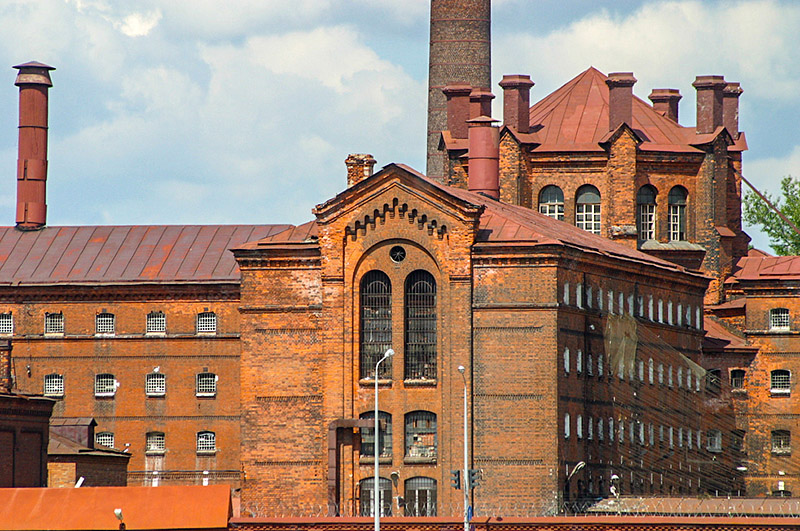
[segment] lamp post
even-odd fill
[[[459,364],[458,370],[461,374],[464,385],[463,388],[463,436],[464,440],[463,449],[463,464],[462,487],[464,494],[464,521],[463,523],[464,531],[469,531],[469,480],[468,457],[468,418],[467,383],[465,375],[465,367]]]
[[[380,515],[381,509],[379,495],[379,400],[378,396],[379,390],[378,384],[379,376],[379,367],[382,362],[395,354],[394,350],[390,347],[376,364],[375,371],[374,425],[373,447],[374,451],[374,474],[373,497],[374,527],[374,531],[380,531]]]

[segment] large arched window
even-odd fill
[[[437,427],[436,416],[434,413],[426,411],[414,411],[405,415],[405,442],[406,450],[405,454],[407,458],[426,460],[431,460],[436,458],[437,452]]]
[[[363,479],[359,482],[360,494],[359,500],[360,502],[360,512],[361,516],[374,516],[374,478],[369,478]],[[379,477],[379,493],[381,512],[381,516],[391,516],[392,502],[392,483],[388,478]]]
[[[547,216],[563,221],[564,219],[564,196],[562,191],[558,186],[552,185],[547,185],[541,191],[539,197],[539,212]]]
[[[436,505],[437,498],[436,485],[436,480],[425,477],[414,477],[405,481],[405,516],[437,516]]]
[[[360,378],[365,379],[374,378],[375,365],[392,345],[391,282],[386,274],[380,271],[370,271],[362,278],[360,291],[361,307]],[[379,378],[391,378],[391,357],[381,363]]]
[[[656,216],[656,189],[650,185],[645,185],[640,188],[637,194],[637,220],[638,236],[639,240],[652,240],[656,238],[655,224]]]
[[[434,278],[429,272],[419,270],[413,272],[407,277],[405,285],[405,358],[404,379],[409,380],[436,380],[437,338],[436,283]]]
[[[687,198],[688,194],[685,188],[678,186],[674,186],[670,191],[668,196],[669,212],[669,237],[670,241],[682,241],[686,240],[686,212]]]
[[[576,205],[575,222],[576,226],[594,234],[601,234],[601,213],[600,194],[598,189],[591,185],[584,185],[577,190],[576,197]]]
[[[378,451],[379,459],[385,457],[391,457],[392,453],[392,417],[388,412],[379,411],[379,428]],[[360,452],[362,457],[374,458],[374,411],[369,411],[360,415],[360,419],[365,420],[369,420],[372,425],[368,428],[365,427],[360,429],[361,439],[361,448]]]

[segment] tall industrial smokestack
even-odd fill
[[[48,91],[52,84],[49,73],[56,68],[36,62],[30,62],[12,67],[19,70],[15,83],[19,88],[19,128],[17,182],[17,199],[16,220],[17,228],[21,230],[34,230],[42,228],[46,222],[46,188],[47,166],[48,116]]]
[[[438,150],[440,132],[447,128],[447,111],[446,98],[442,91],[446,85],[465,84],[477,89],[490,90],[491,83],[490,0],[431,0],[427,144],[427,175],[438,180],[443,180],[446,166],[446,153]]]

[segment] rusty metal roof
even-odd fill
[[[0,531],[87,530],[103,530],[118,529],[120,522],[115,516],[114,509],[121,509],[124,523],[129,531],[144,530],[227,529],[231,510],[229,485],[209,486],[117,487],[37,488],[0,489]]]
[[[800,280],[800,256],[756,256],[749,254],[748,256],[741,258],[737,264],[739,269],[734,274],[734,278],[739,281],[745,280],[756,281],[762,281],[766,280],[771,281]]]
[[[98,445],[94,448],[90,448],[83,445],[78,442],[58,434],[51,430],[49,434],[48,450],[47,451],[49,456],[83,455],[130,459],[131,454],[126,452]]]
[[[292,225],[154,225],[150,226],[79,226],[47,227],[38,231],[20,231],[13,227],[0,227],[0,285],[75,284],[107,284],[149,282],[163,283],[178,282],[227,282],[239,280],[239,270],[230,248],[285,230]]]
[[[600,144],[609,132],[609,91],[605,75],[592,66],[532,106],[530,110],[530,122],[532,130],[536,135],[538,145],[534,148],[533,152],[572,151],[602,151]],[[634,95],[632,108],[633,124],[629,124],[643,141],[638,148],[642,150],[676,152],[701,152],[696,146],[709,141],[717,134],[697,135],[694,127],[685,127],[654,110],[650,105]],[[741,134],[730,150],[746,150],[745,137]]]
[[[749,345],[744,337],[740,336],[729,329],[721,322],[715,318],[710,316],[704,316],[704,325],[705,335],[703,343],[703,347],[705,351],[710,351],[749,350],[754,352],[758,351],[758,347]]]

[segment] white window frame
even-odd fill
[[[95,322],[96,328],[95,335],[100,336],[114,336],[116,331],[115,322],[115,314],[107,312],[104,312],[96,314]]]
[[[148,313],[146,317],[146,335],[164,335],[166,332],[166,314],[162,311],[154,311]]]
[[[44,376],[43,391],[44,396],[49,397],[63,397],[65,388],[64,385],[64,376],[56,373],[52,373]]]
[[[95,445],[103,446],[109,448],[115,448],[115,437],[113,432],[104,431],[95,434]]]
[[[44,324],[44,331],[45,335],[54,335],[63,336],[64,332],[64,317],[62,312],[49,312],[45,313]]]
[[[166,378],[165,374],[158,372],[153,372],[146,375],[145,390],[146,396],[153,397],[158,397],[165,396],[166,392]]]
[[[162,455],[166,452],[165,433],[161,432],[148,432],[146,435],[146,440],[145,453],[149,455]]]
[[[13,335],[14,329],[14,324],[13,315],[11,311],[3,313],[0,313],[0,335]]]
[[[202,372],[196,374],[196,397],[214,397],[217,393],[217,386],[218,378],[215,373],[206,372]]]
[[[217,333],[217,316],[215,312],[207,311],[197,313],[196,322],[196,333],[199,335],[212,335]]]
[[[196,440],[196,452],[199,454],[211,454],[216,453],[217,449],[216,444],[216,434],[212,431],[202,431],[197,433]]]
[[[777,369],[770,372],[770,393],[774,395],[787,395],[791,393],[791,371],[784,369]],[[783,374],[775,374],[779,372],[788,374],[784,379]]]
[[[601,213],[601,203],[578,203],[576,206],[576,226],[593,234],[600,235],[602,218]]]
[[[114,397],[119,386],[119,382],[115,378],[113,374],[107,373],[103,373],[101,374],[96,374],[94,382],[94,393],[95,397]]]
[[[790,331],[790,313],[788,308],[772,308],[769,313],[769,326],[771,331]]]

